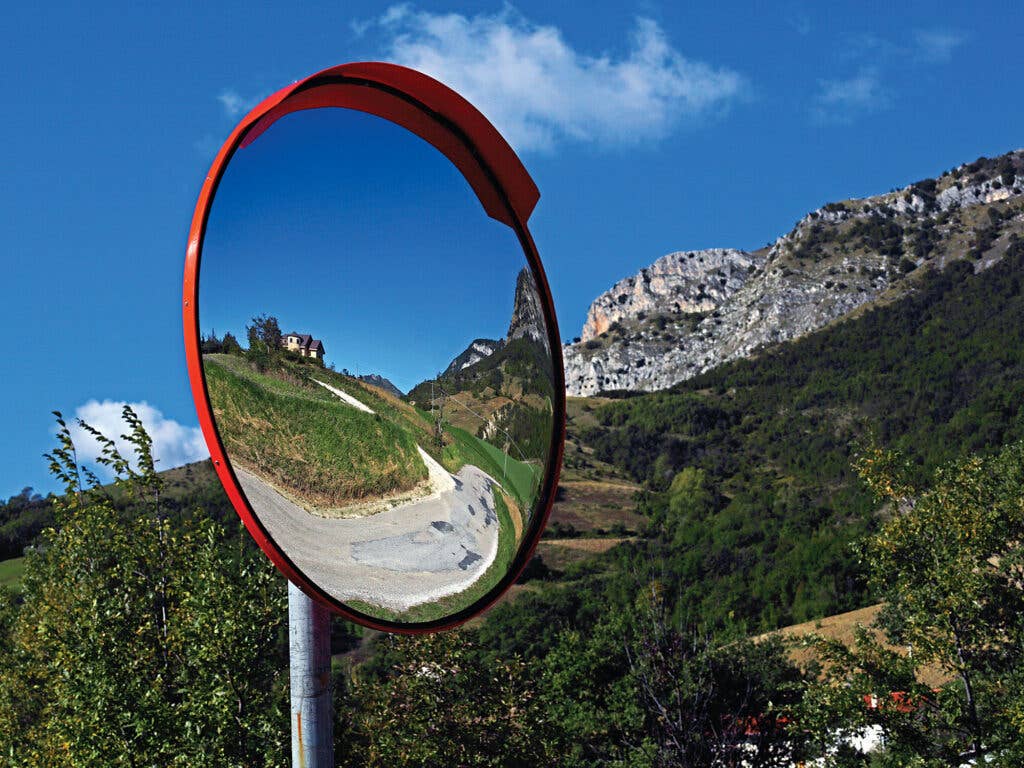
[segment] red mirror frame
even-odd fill
[[[554,501],[563,454],[565,427],[565,388],[561,345],[550,289],[527,223],[540,193],[511,147],[481,113],[451,89],[419,72],[386,62],[350,63],[327,69],[271,94],[240,121],[219,150],[201,189],[189,232],[183,287],[183,322],[188,374],[200,424],[217,476],[250,534],[279,570],[310,597],[345,618],[378,630],[414,634],[455,627],[490,607],[514,583],[534,553]],[[403,624],[380,619],[356,611],[331,596],[304,575],[269,535],[251,508],[232,469],[216,428],[202,368],[198,308],[200,262],[205,230],[218,185],[235,151],[251,143],[276,120],[293,111],[337,106],[369,113],[404,127],[441,151],[466,178],[489,216],[511,227],[516,233],[534,277],[546,323],[553,367],[554,389],[552,438],[537,506],[508,573],[481,599],[451,616],[429,622]]]

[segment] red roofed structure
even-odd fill
[[[322,360],[325,353],[325,349],[321,340],[314,339],[311,335],[293,332],[283,335],[281,343],[286,350],[298,352],[299,356]]]

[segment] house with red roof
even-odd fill
[[[289,351],[297,352],[300,356],[315,359],[322,360],[325,353],[325,349],[321,340],[315,339],[309,334],[305,334],[294,332],[283,335],[281,343],[283,348]]]

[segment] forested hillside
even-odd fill
[[[907,455],[919,480],[943,462],[971,453],[987,453],[1024,436],[1024,243],[1017,241],[1005,259],[977,275],[970,263],[958,262],[925,277],[918,292],[792,343],[777,346],[756,358],[732,363],[661,393],[626,398],[596,409],[597,424],[580,435],[600,459],[622,466],[649,489],[645,504],[652,518],[647,557],[680,583],[680,611],[715,620],[739,616],[765,628],[855,608],[870,600],[849,544],[877,527],[876,505],[855,477],[850,461],[855,448],[872,438]]]
[[[1024,377],[1024,253],[1016,243],[1007,258],[979,273],[960,262],[926,276],[918,292],[751,359],[731,364],[663,393],[571,402],[564,485],[539,559],[497,608],[457,632],[418,640],[385,636],[335,622],[337,764],[349,766],[392,765],[731,765],[756,751],[758,765],[781,766],[825,752],[836,737],[875,724],[886,734],[890,764],[946,765],[984,749],[1007,765],[1018,764],[1022,619],[1019,544]],[[165,763],[184,757],[193,765],[281,765],[285,758],[283,591],[281,579],[237,527],[206,463],[155,477],[148,471],[124,484],[57,503],[55,528],[26,560],[23,590],[0,599],[0,744],[13,765],[101,765],[117,754]],[[830,660],[826,675],[796,668],[778,639],[748,640],[755,632],[881,600],[894,607],[882,615],[889,644],[912,642],[918,651],[909,660],[862,633],[850,652],[820,640],[817,653]],[[904,691],[926,709],[865,711],[864,695]],[[964,610],[970,615],[969,656],[959,663],[948,622]],[[41,501],[25,493],[5,505],[8,523],[41,511]],[[143,703],[125,712],[125,690]],[[841,765],[869,765],[851,752]],[[67,447],[56,468],[69,472]]]
[[[506,627],[503,612],[510,609],[529,626],[553,617],[565,623],[584,622],[591,599],[594,612],[617,589],[625,601],[634,585],[656,575],[675,587],[669,601],[678,615],[715,623],[743,621],[752,629],[766,629],[858,607],[871,601],[850,545],[878,526],[878,507],[856,478],[850,461],[855,448],[870,437],[909,456],[920,480],[941,463],[969,453],[986,453],[1024,436],[1024,243],[1017,241],[1003,260],[976,274],[969,262],[960,261],[925,276],[917,292],[749,360],[737,361],[660,393],[571,402],[564,491],[552,517],[553,536],[614,538],[617,545],[607,554],[587,557],[580,547],[557,579],[536,580],[515,600],[524,610],[497,608],[487,623],[503,647],[521,649],[513,638],[530,630]],[[167,503],[172,512],[201,505],[220,519],[230,512],[206,464],[170,472]],[[22,493],[1,507],[6,557],[16,557],[51,518],[48,501]],[[633,502],[627,476],[642,490]],[[555,547],[541,547],[551,561]],[[543,645],[542,631],[529,642]],[[587,547],[592,556],[608,547]]]

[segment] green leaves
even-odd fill
[[[283,622],[286,615],[284,582],[243,535],[231,535],[198,511],[172,525],[161,506],[162,481],[155,471],[150,440],[136,414],[125,408],[126,439],[135,451],[134,462],[121,455],[114,442],[87,425],[80,425],[102,445],[98,462],[117,472],[117,492],[109,494],[79,464],[67,425],[58,413],[58,447],[48,455],[55,473],[65,484],[67,495],[57,498],[57,526],[45,532],[41,545],[27,557],[22,605],[16,611],[0,609],[0,754],[17,766],[239,766],[284,764],[287,726]]]
[[[557,763],[548,734],[550,726],[537,706],[537,684],[523,660],[516,657],[495,661],[485,661],[464,633],[448,632],[409,638],[393,636],[383,640],[381,650],[390,660],[382,679],[366,680],[354,679],[344,707],[350,716],[337,740],[341,753],[337,756],[345,765],[374,766],[482,766],[507,768]]]
[[[889,752],[904,759],[957,764],[972,756],[979,760],[986,754],[997,765],[1016,765],[1021,757],[1022,699],[1020,684],[1024,668],[1024,592],[1021,588],[1021,543],[1024,539],[1024,443],[1014,443],[990,458],[970,457],[939,468],[928,491],[916,491],[902,480],[904,461],[899,455],[872,447],[861,454],[857,467],[873,490],[895,502],[892,516],[862,550],[874,590],[886,601],[876,623],[890,645],[884,645],[878,636],[862,629],[852,650],[817,639],[816,648],[826,667],[823,679],[811,688],[805,701],[809,723],[830,713],[832,733],[845,724],[866,722],[854,716],[856,698],[873,695],[885,703],[868,719],[884,728]],[[943,682],[934,689],[924,681],[938,677]]]

